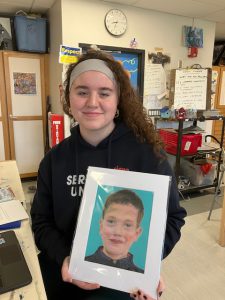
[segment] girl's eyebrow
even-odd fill
[[[74,87],[76,88],[74,89],[89,89],[89,87],[84,85],[79,85]],[[102,92],[103,90],[106,91],[113,91],[113,89],[108,87],[101,87],[99,88]]]
[[[80,89],[78,88],[83,89],[88,89],[88,87],[83,85],[79,85],[74,87],[76,88],[74,89]]]

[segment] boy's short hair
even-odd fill
[[[110,205],[114,204],[113,203],[126,205],[129,204],[133,205],[138,211],[138,215],[137,222],[138,226],[139,226],[144,214],[144,207],[142,202],[139,196],[134,192],[130,190],[124,189],[113,193],[108,196],[105,203],[102,214],[102,219],[104,219],[105,214]]]

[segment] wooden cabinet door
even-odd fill
[[[44,55],[16,52],[11,51],[3,53],[6,86],[8,122],[10,142],[10,154],[11,158],[17,161],[19,172],[21,177],[27,177],[36,176],[39,164],[44,155],[44,154],[46,119],[45,107],[46,99],[45,84],[44,59]]]
[[[212,70],[216,70],[218,72],[219,76],[218,85],[216,89],[216,94],[214,106],[213,108],[217,109],[220,113],[220,115],[221,115],[225,116],[225,67],[213,67]],[[212,135],[214,135],[219,141],[221,138],[223,121],[213,121]],[[225,136],[224,138],[223,145],[225,149]]]
[[[2,52],[0,52],[0,161],[6,160],[10,159],[10,154],[9,139],[8,130],[7,111],[6,101],[5,84],[4,69]]]

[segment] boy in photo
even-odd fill
[[[140,224],[144,214],[144,207],[142,201],[136,193],[130,190],[123,189],[109,195],[104,206],[100,223],[100,233],[103,245],[99,247],[94,254],[85,257],[86,261],[102,264],[137,272],[144,273],[144,271],[133,263],[133,255],[128,251],[134,242],[138,239],[142,232]]]

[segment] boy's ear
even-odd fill
[[[102,227],[103,219],[101,217],[99,224],[100,222],[100,233],[101,235]]]
[[[136,240],[140,237],[140,236],[142,233],[142,229],[140,225],[136,230],[136,235],[137,233]]]

